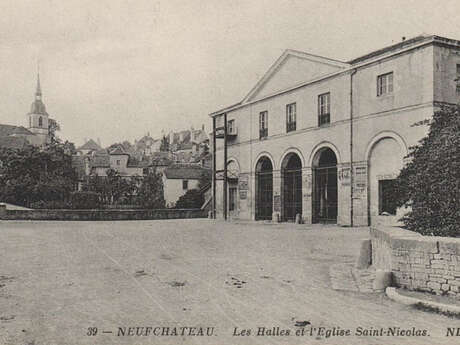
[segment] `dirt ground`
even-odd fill
[[[332,290],[328,268],[337,263],[351,263],[355,261],[361,239],[368,238],[368,229],[354,229],[331,226],[313,226],[286,224],[274,225],[259,223],[227,223],[201,219],[194,220],[101,222],[0,222],[0,344],[27,345],[108,344],[362,344],[458,344],[460,337],[446,337],[447,327],[460,327],[459,320],[417,310],[394,303],[382,294]],[[388,336],[388,329],[399,330],[410,335]],[[375,332],[373,336],[365,336],[364,330]],[[426,330],[426,336],[414,335]]]

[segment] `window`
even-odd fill
[[[229,211],[235,211],[236,209],[237,192],[237,188],[235,187],[229,187]]]
[[[380,74],[377,78],[377,96],[380,96],[393,92],[393,72],[392,72],[381,75]]]
[[[379,215],[386,213],[390,215],[396,215],[396,201],[394,196],[395,194],[395,180],[390,179],[390,180],[378,180],[379,192]]]
[[[266,138],[268,135],[268,112],[266,111],[262,111],[264,112],[260,112],[259,117],[259,138],[262,139]]]
[[[330,123],[330,93],[326,93],[318,96],[318,124],[319,126]]]
[[[457,64],[456,67],[456,80],[455,78],[456,83],[456,87],[457,95],[460,95],[460,64]]]
[[[286,128],[287,132],[295,131],[296,129],[296,103],[291,103],[293,104],[288,104],[286,107]]]
[[[41,127],[43,126],[43,120],[41,116],[39,117],[38,126]]]
[[[183,180],[182,182],[182,186],[183,190],[187,190],[188,188],[188,180]]]
[[[227,121],[227,133],[234,133],[235,131],[235,120],[231,120]]]
[[[119,167],[120,164],[120,160],[117,160],[116,163]]]

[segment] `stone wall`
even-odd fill
[[[460,299],[460,238],[430,237],[421,235],[417,233],[399,228],[389,227],[372,227],[370,231],[372,244],[372,263],[374,267],[392,271],[395,285],[412,290],[426,291],[431,293],[452,295]]]
[[[197,209],[181,209],[131,210],[110,210],[106,209],[88,210],[46,210],[42,209],[28,210],[8,210],[0,205],[0,219],[5,220],[52,220],[75,221],[117,220],[144,220],[167,219],[205,218],[207,215],[205,210]]]

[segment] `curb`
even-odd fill
[[[392,287],[387,287],[385,291],[387,296],[392,300],[405,305],[413,305],[420,304],[431,308],[436,309],[442,312],[460,314],[460,306],[456,306],[439,303],[420,299],[413,297],[406,296],[402,295],[397,292],[396,288]]]

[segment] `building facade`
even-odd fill
[[[410,148],[426,135],[430,118],[442,104],[456,104],[460,98],[460,42],[437,36],[418,36],[346,62],[338,61],[288,49],[283,54],[241,102],[210,114],[216,126],[216,162],[215,199],[217,216],[223,215],[224,199],[226,193],[226,210],[229,216],[244,219],[293,221],[299,214],[305,223],[327,222],[347,226],[362,226],[399,219],[404,211],[396,208],[391,198],[391,187],[401,168]],[[226,117],[227,159],[224,165],[224,146],[219,138]],[[226,192],[220,171],[227,165]]]

